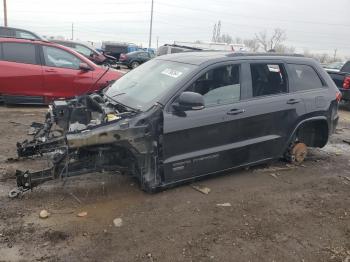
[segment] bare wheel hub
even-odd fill
[[[298,163],[302,163],[306,157],[307,155],[307,146],[303,143],[298,143],[294,145],[291,151],[291,154],[293,162]]]

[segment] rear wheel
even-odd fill
[[[141,64],[139,62],[135,61],[134,60],[131,64],[131,68],[133,69],[139,66]]]

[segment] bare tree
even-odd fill
[[[254,38],[252,39],[247,39],[243,40],[243,44],[246,46],[249,51],[253,52],[257,52],[259,49],[259,42]]]
[[[217,42],[230,44],[233,43],[233,39],[230,35],[226,34],[224,34],[220,36],[219,37],[217,40]]]
[[[219,19],[218,23],[215,23],[214,25],[212,37],[212,42],[218,42],[220,38],[221,34],[221,22]]]
[[[276,45],[274,50],[278,53],[285,54],[291,54],[295,53],[295,47],[291,46],[287,46],[282,44],[277,44],[279,45]]]
[[[267,51],[276,49],[277,46],[281,44],[287,39],[285,31],[279,28],[276,28],[271,36],[270,37],[266,31],[263,31],[255,35],[255,37],[260,46],[264,51],[269,52]]]

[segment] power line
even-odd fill
[[[235,13],[218,11],[210,10],[208,9],[194,8],[183,6],[176,5],[165,3],[159,2],[158,4],[166,6],[178,8],[185,9],[197,12],[208,12],[212,14],[213,13],[225,14],[237,17],[243,17],[251,19],[263,20],[265,21],[269,20],[272,21],[287,22],[313,24],[323,25],[332,26],[339,26],[350,27],[350,25],[342,24],[336,24],[317,22],[311,21],[293,20],[279,19],[264,17],[251,16],[247,15],[243,15],[239,13]]]

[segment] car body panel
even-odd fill
[[[163,93],[156,103],[142,110],[124,104],[118,103],[118,97],[127,93],[118,93],[112,98],[106,94],[113,88],[113,84],[103,96],[96,94],[79,97],[72,100],[54,102],[43,130],[50,130],[53,121],[64,129],[63,136],[56,138],[59,142],[55,149],[37,139],[31,142],[26,141],[18,146],[19,156],[28,156],[42,153],[43,149],[60,155],[59,159],[70,159],[74,166],[70,170],[82,169],[94,163],[93,169],[98,165],[98,170],[114,169],[115,164],[121,165],[139,180],[143,189],[150,191],[211,174],[264,162],[288,155],[295,144],[302,143],[314,147],[323,147],[334,130],[338,120],[337,88],[325,71],[314,61],[306,58],[285,56],[249,54],[206,53],[200,52],[168,56],[164,56],[148,63],[164,63],[164,61],[188,64],[196,64],[184,76],[181,81],[175,82],[171,89]],[[241,88],[240,99],[221,104],[208,105],[203,101],[203,106],[187,107],[180,107],[180,98],[194,82],[213,69],[240,64],[239,81]],[[271,94],[257,95],[252,79],[255,80],[251,64],[261,63],[269,74],[280,74],[281,92]],[[312,67],[320,78],[319,86],[311,90],[304,91],[296,86],[296,80],[291,71],[291,64],[306,65]],[[43,178],[43,173],[18,173],[17,184],[27,189],[32,189],[30,183],[34,181],[35,186],[67,166],[62,162],[56,161],[52,170]],[[143,88],[131,77],[138,75],[144,66],[150,74],[156,70],[153,64],[149,69],[146,65],[127,73],[132,84],[126,83],[125,92],[133,88]],[[181,77],[179,73],[169,73],[168,67],[172,63],[165,63],[166,70],[160,72],[170,77]],[[279,65],[279,71],[272,68],[275,64]],[[204,95],[199,90],[195,97]],[[124,81],[115,82],[116,87]],[[139,82],[146,81],[143,77]]]

